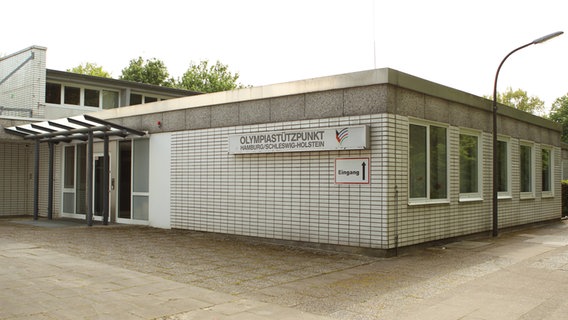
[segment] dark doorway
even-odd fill
[[[119,146],[118,177],[118,218],[125,219],[131,219],[131,169],[132,145],[131,141],[120,141]]]

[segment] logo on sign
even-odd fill
[[[348,138],[349,134],[349,132],[348,128],[343,128],[342,130],[338,131],[336,130],[336,139],[340,145],[341,144],[342,144],[344,140]]]

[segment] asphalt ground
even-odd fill
[[[32,219],[26,218],[0,218],[0,319],[566,319],[568,312],[568,222],[559,220],[549,224],[503,233],[498,238],[482,237],[427,246],[401,251],[398,257],[380,258],[265,243],[254,239],[182,230],[168,230],[129,225],[87,226],[81,221]]]

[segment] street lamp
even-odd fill
[[[528,46],[545,42],[562,34],[563,34],[563,31],[559,31],[539,38],[532,41],[515,49],[505,56],[499,65],[495,77],[493,93],[493,193],[492,197],[493,215],[493,226],[492,233],[493,237],[498,237],[498,186],[499,178],[498,161],[497,154],[498,156],[497,121],[497,82],[500,70],[502,66],[509,56],[518,51]]]

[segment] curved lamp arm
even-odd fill
[[[499,65],[495,77],[493,92],[493,169],[493,182],[492,205],[492,219],[493,224],[492,233],[493,237],[498,236],[498,184],[499,180],[498,159],[497,160],[498,153],[498,149],[497,145],[498,141],[497,136],[497,82],[500,70],[502,66],[509,56],[518,51],[528,46],[545,42],[564,33],[560,31],[536,39],[531,42],[521,46],[508,53]]]

